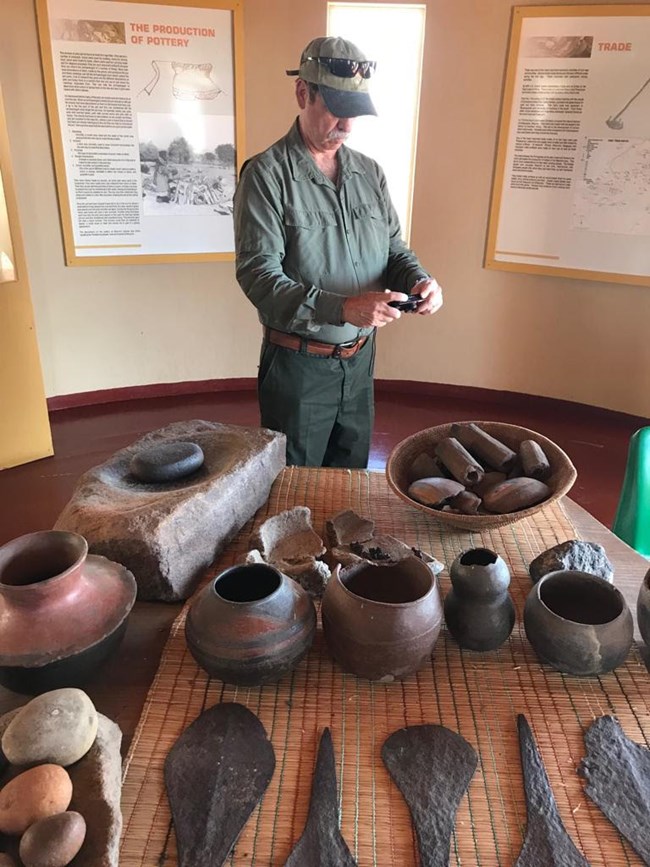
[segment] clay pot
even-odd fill
[[[187,615],[185,633],[189,649],[198,664],[211,675],[229,683],[247,686],[255,686],[278,680],[294,668],[309,650],[315,634],[316,616],[313,602],[300,585],[273,567],[263,564],[232,566],[196,594]]]
[[[430,657],[441,627],[442,605],[436,579],[430,568],[418,558],[408,557],[393,565],[375,565],[371,563],[358,563],[344,569],[337,567],[325,590],[321,610],[323,630],[330,652],[343,669],[365,678],[387,682],[406,677],[419,669]]]
[[[515,608],[508,592],[510,581],[510,572],[504,560],[494,552],[485,548],[474,548],[461,553],[454,561],[449,571],[452,587],[444,602],[444,613],[448,630],[461,647],[481,652],[496,649],[507,640],[513,628],[515,620]]]
[[[136,598],[136,581],[126,568],[101,556],[89,555],[87,541],[78,534],[60,531],[41,531],[22,536],[0,547],[0,683],[12,690],[24,693],[36,693],[63,687],[78,686],[88,679],[119,643],[126,628],[127,618]]]
[[[602,578],[581,571],[561,570],[544,575],[531,589],[524,608],[524,623],[527,636],[540,659],[562,672],[577,675],[596,675],[609,672],[625,661],[633,640],[633,621],[631,613],[620,591]]]
[[[640,633],[646,645],[650,648],[650,569],[646,574],[640,588],[637,603],[637,619]]]

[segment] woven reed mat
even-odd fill
[[[382,472],[287,468],[273,486],[269,500],[226,551],[211,576],[244,559],[255,527],[269,516],[297,505],[309,505],[316,532],[323,532],[325,520],[347,507],[375,520],[378,531],[389,533],[435,556],[449,566],[457,554],[470,547],[485,546],[501,554],[512,569],[511,591],[518,612],[512,637],[500,650],[483,654],[460,650],[443,628],[429,665],[405,681],[387,685],[372,683],[344,673],[329,659],[320,629],[310,654],[289,677],[261,688],[236,688],[208,678],[185,649],[183,612],[175,622],[126,762],[122,799],[124,825],[120,867],[177,865],[177,852],[163,780],[163,760],[180,734],[203,710],[221,701],[240,701],[260,717],[273,743],[277,766],[266,795],[245,826],[228,864],[267,867],[283,865],[304,826],[319,735],[323,727],[330,726],[336,753],[342,832],[360,867],[415,867],[418,859],[408,808],[381,762],[380,749],[387,735],[406,725],[438,723],[462,734],[477,750],[481,762],[458,812],[450,859],[451,865],[513,865],[520,848],[527,821],[515,716],[524,712],[533,728],[566,829],[592,865],[637,865],[642,863],[600,811],[586,797],[576,769],[584,754],[583,729],[599,715],[615,713],[628,737],[647,746],[650,741],[650,678],[635,646],[624,665],[607,676],[581,679],[562,675],[540,664],[526,639],[522,623],[523,603],[531,585],[526,565],[545,548],[577,536],[561,504],[553,504],[530,518],[485,534],[449,530],[402,502],[389,489]],[[444,595],[450,586],[446,570],[440,579]]]

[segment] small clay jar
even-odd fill
[[[650,570],[648,570],[641,585],[638,596],[637,603],[637,619],[640,633],[646,645],[650,648]]]
[[[406,677],[419,669],[430,657],[441,627],[442,619],[442,605],[436,579],[430,567],[416,557],[408,557],[392,565],[375,565],[367,562],[354,564],[344,569],[337,567],[325,590],[321,610],[323,630],[330,653],[343,669],[364,678],[386,682]]]
[[[0,683],[12,690],[23,693],[37,693],[63,687],[79,686],[89,679],[120,642],[126,629],[128,616],[135,602],[137,588],[134,577],[124,566],[97,555],[89,555],[86,538],[75,533],[52,530],[36,532],[18,537],[0,548]]]
[[[211,675],[229,683],[246,686],[255,686],[278,680],[295,667],[309,650],[315,634],[316,616],[313,602],[300,585],[273,567],[264,564],[237,565],[225,571],[196,594],[187,614],[185,632],[188,648],[200,666]]]
[[[454,561],[450,569],[452,588],[445,598],[444,613],[448,630],[461,647],[480,652],[489,651],[497,648],[506,641],[512,631],[515,620],[515,608],[508,591],[510,580],[509,570],[504,560],[494,552],[485,548],[474,548],[461,553]]]
[[[633,622],[632,615],[620,591],[602,578],[580,571],[560,570],[546,574],[532,588],[527,598],[524,610],[525,631],[540,660],[562,672],[581,676],[598,675],[610,672],[625,661],[633,640]]]

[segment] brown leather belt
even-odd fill
[[[353,342],[341,344],[330,344],[307,339],[295,334],[291,334],[266,327],[264,331],[266,340],[272,344],[297,351],[303,349],[306,353],[320,356],[347,359],[355,355],[365,344],[369,335],[365,335]]]

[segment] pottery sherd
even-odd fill
[[[66,770],[58,765],[50,764],[43,764],[24,772],[9,782],[0,792],[0,832],[12,835],[19,835],[24,833],[30,825],[42,819],[64,811],[68,808],[72,797],[72,782]]]
[[[77,761],[88,752],[97,735],[98,717],[92,701],[81,689],[65,688],[51,691],[35,698],[22,708],[10,723],[2,737],[2,750],[9,761],[15,765],[33,765],[49,763],[65,767]]]
[[[80,850],[85,838],[86,824],[82,815],[78,812],[68,811],[41,820],[30,826],[21,838],[19,850],[20,857],[25,867],[66,867]]]

